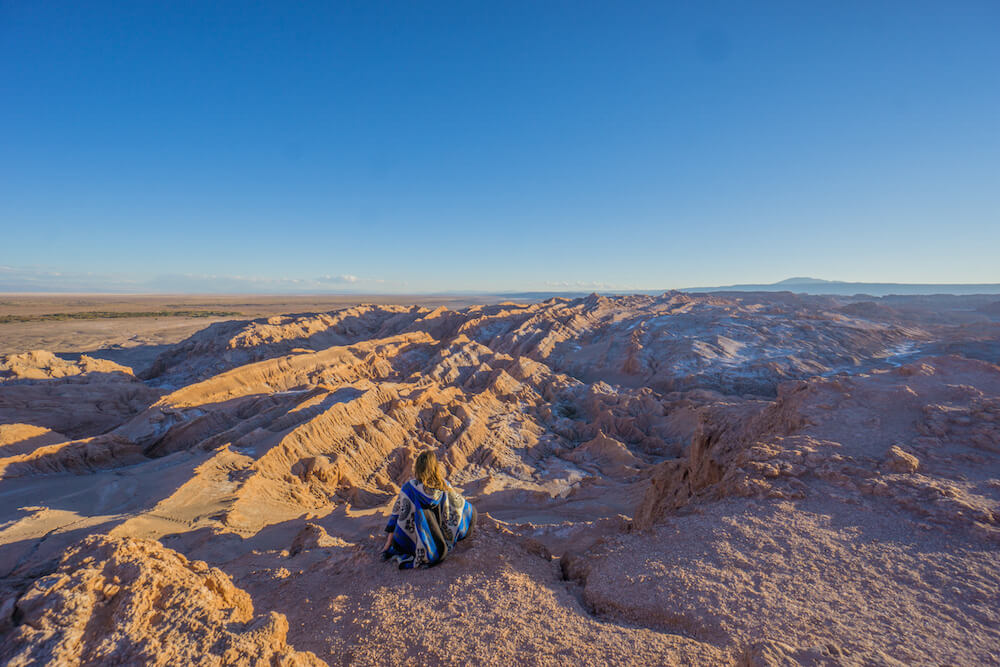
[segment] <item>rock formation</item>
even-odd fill
[[[84,356],[72,361],[42,351],[0,358],[0,494],[12,500],[0,516],[0,639],[12,664],[113,661],[310,663],[507,662],[528,651],[538,663],[574,662],[741,664],[991,663],[1000,660],[1000,589],[996,582],[1000,530],[1000,315],[976,298],[888,297],[881,299],[772,294],[694,295],[671,292],[660,296],[602,297],[451,309],[362,305],[338,311],[216,323],[164,351],[140,380],[126,367]],[[483,517],[478,535],[433,570],[404,573],[381,567],[377,557],[386,508],[424,449],[433,449]]]
[[[323,665],[313,654],[294,651],[285,643],[289,624],[283,615],[272,612],[256,616],[249,595],[233,585],[229,576],[201,561],[191,561],[154,541],[92,536],[67,553],[53,573],[35,580],[13,605],[17,622],[0,652],[0,658],[13,667],[52,662],[64,665],[96,664],[203,665]]]

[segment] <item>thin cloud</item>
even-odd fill
[[[548,281],[544,284],[550,288],[556,288],[568,290],[612,290],[633,289],[632,287],[604,282],[594,281]]]
[[[317,278],[317,282],[344,284],[352,284],[360,282],[362,279],[354,275],[348,274],[343,274],[334,276],[328,275],[321,276]],[[379,280],[374,282],[380,282]]]
[[[336,291],[347,293],[376,288],[383,289],[395,287],[393,283],[377,278],[360,277],[352,274],[326,275],[316,278],[288,277],[268,277],[240,274],[233,275],[219,274],[179,273],[140,276],[83,272],[68,272],[32,267],[17,267],[0,264],[0,292],[75,292],[98,293],[261,293],[265,294],[294,293],[325,293]]]

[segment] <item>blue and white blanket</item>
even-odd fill
[[[474,516],[474,508],[449,483],[447,491],[425,488],[420,482],[411,479],[403,485],[396,500],[385,531],[393,533],[393,541],[386,554],[396,560],[403,569],[433,565],[441,562],[457,542],[469,534]]]

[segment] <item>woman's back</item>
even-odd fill
[[[476,518],[475,510],[440,474],[440,470],[433,452],[424,452],[418,457],[414,467],[416,476],[403,485],[397,498],[385,530],[389,534],[383,554],[384,559],[393,558],[399,562],[400,568],[410,568],[422,565],[433,565],[442,561],[457,542],[470,534]]]

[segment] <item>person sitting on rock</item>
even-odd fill
[[[471,535],[478,515],[472,505],[444,479],[435,454],[431,451],[425,451],[418,456],[414,465],[415,478],[408,481],[402,486],[385,529],[388,534],[382,554],[383,560],[395,560],[401,569],[435,565],[441,562],[460,540]]]

